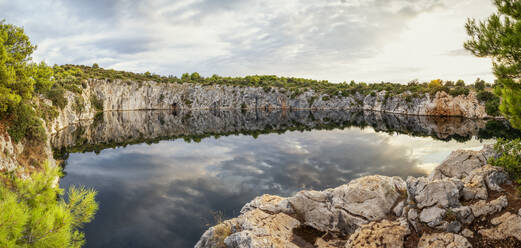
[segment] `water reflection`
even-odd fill
[[[230,112],[203,112],[189,113],[139,112],[105,113],[104,120],[89,126],[72,127],[53,138],[53,144],[67,152],[81,151],[86,153],[71,153],[67,160],[66,175],[61,182],[62,186],[77,184],[93,187],[99,191],[100,209],[94,221],[86,227],[87,247],[192,247],[218,211],[222,211],[225,218],[236,216],[242,205],[261,194],[289,195],[304,188],[321,189],[337,186],[363,175],[376,174],[405,177],[423,175],[429,166],[440,162],[453,148],[478,148],[485,143],[475,137],[486,126],[485,122],[450,119],[434,122],[427,119],[386,116],[381,114],[325,112],[320,113],[298,112],[289,113],[275,112],[250,113]],[[436,140],[431,137],[418,137],[402,134],[389,134],[390,130],[436,137],[464,137],[465,142]],[[314,126],[333,130],[289,131],[282,134],[269,132],[308,129]],[[333,127],[354,126],[354,122],[375,127],[373,128],[354,127],[339,129]],[[164,138],[184,137],[200,142],[186,142],[182,139],[157,141]],[[218,134],[234,134],[245,132],[253,135],[234,135],[219,138]],[[139,143],[121,148],[117,145]],[[157,142],[148,146],[143,141]],[[218,135],[202,139],[209,134]],[[377,133],[374,129],[387,131]],[[117,147],[102,150],[105,147]]]

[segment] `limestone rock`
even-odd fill
[[[409,177],[407,180],[407,187],[410,200],[416,202],[418,208],[422,209],[426,207],[437,206],[442,208],[453,207],[458,207],[460,204],[459,200],[463,184],[460,180],[451,178],[431,181],[425,177],[415,178]]]
[[[487,164],[479,168],[474,170],[467,176],[463,179],[464,185],[463,194],[465,200],[481,199],[486,200],[488,197],[488,190],[497,191],[501,192],[502,190],[501,185],[505,184],[510,182],[508,175],[503,168],[492,166]]]
[[[457,150],[452,152],[446,160],[440,165],[434,169],[429,176],[429,179],[433,180],[437,180],[447,178],[454,178],[461,179],[465,177],[472,171],[481,167],[487,163],[487,159],[484,154],[480,151],[462,150]]]
[[[458,220],[464,224],[471,224],[475,218],[473,214],[472,209],[468,206],[461,206],[463,207],[453,208],[449,210],[454,213],[457,220]]]
[[[478,201],[480,202],[475,203],[470,206],[475,217],[477,217],[489,215],[499,212],[503,209],[508,205],[508,201],[505,195],[503,195],[489,202],[487,202],[484,200]]]
[[[407,221],[402,218],[400,220],[394,221],[385,220],[377,222],[371,222],[367,224],[362,225],[355,233],[350,236],[348,241],[345,247],[351,248],[360,247],[403,247],[405,238],[410,232]]]
[[[401,201],[393,208],[393,213],[398,217],[402,216],[405,205],[405,200]]]
[[[449,233],[435,233],[431,234],[424,234],[420,239],[418,246],[418,248],[470,248],[472,247],[466,238],[457,234]]]
[[[424,223],[425,223],[430,227],[434,228],[438,226],[444,222],[443,218],[446,212],[446,210],[434,206],[434,207],[427,208],[423,209],[421,213],[420,214],[420,220]]]
[[[489,229],[484,229],[477,231],[482,235],[492,239],[504,239],[509,237],[513,237],[521,241],[521,216],[507,212],[502,215],[491,220],[491,224],[495,226]]]
[[[244,205],[240,212],[242,214],[252,210],[257,209],[274,214],[282,212],[288,214],[292,214],[293,210],[289,203],[287,199],[283,197],[264,194],[264,195],[257,197],[250,202]]]
[[[204,248],[223,247],[223,243],[228,247],[246,247],[250,248],[265,247],[298,247],[291,242],[293,234],[292,230],[300,225],[299,221],[283,213],[273,214],[269,214],[258,209],[254,209],[243,214],[236,218],[227,221],[209,229],[203,235],[195,247],[198,248]]]
[[[304,223],[318,230],[345,234],[349,234],[353,232],[361,225],[372,221],[384,219],[391,212],[394,205],[400,198],[404,198],[405,187],[405,182],[397,177],[369,176],[357,179],[352,181],[346,185],[320,192],[316,191],[302,191],[293,196],[288,199],[297,216],[302,216]]]

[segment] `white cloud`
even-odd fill
[[[490,0],[467,0],[463,1],[433,0],[336,0],[325,1],[299,0],[278,1],[226,0],[221,1],[199,0],[186,0],[174,1],[154,0],[145,2],[132,0],[96,1],[41,1],[19,2],[0,0],[0,9],[9,23],[23,25],[30,36],[39,47],[34,59],[60,64],[68,63],[89,64],[96,62],[105,67],[140,72],[149,71],[165,74],[179,75],[184,72],[198,71],[205,75],[217,74],[226,75],[269,74],[315,78],[336,81],[394,81],[405,82],[415,78],[426,80],[434,78],[474,80],[478,76],[488,80],[492,79],[489,60],[476,58],[461,51],[466,35],[463,27],[467,17],[483,18],[494,11]]]

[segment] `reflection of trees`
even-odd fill
[[[304,111],[205,111],[186,112],[156,111],[140,111],[106,112],[94,120],[83,124],[66,128],[52,138],[57,158],[65,157],[67,153],[73,152],[100,151],[104,149],[140,143],[153,143],[163,140],[169,140],[181,138],[188,142],[200,142],[203,138],[242,134],[257,137],[262,134],[275,133],[283,133],[289,131],[330,130],[353,127],[362,128],[370,127],[378,132],[397,133],[418,136],[432,137],[439,140],[456,140],[462,142],[467,141],[473,137],[481,137],[486,138],[512,136],[519,133],[504,132],[510,128],[506,123],[499,121],[486,125],[486,121],[466,119],[457,117],[438,117],[398,115],[373,112],[319,111],[314,112]]]

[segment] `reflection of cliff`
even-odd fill
[[[53,145],[57,149],[70,148],[65,150],[76,151],[97,150],[109,147],[121,146],[126,144],[158,141],[164,139],[182,138],[197,141],[204,137],[244,133],[255,136],[262,133],[281,132],[292,130],[330,129],[354,126],[359,127],[372,127],[377,131],[405,133],[417,136],[431,136],[438,139],[448,140],[452,139],[465,140],[477,135],[486,127],[486,121],[449,117],[412,116],[388,114],[379,112],[309,111],[238,111],[234,110],[224,111],[203,110],[199,111],[145,111],[105,112],[96,119],[87,121],[80,125],[70,126],[50,138]]]

